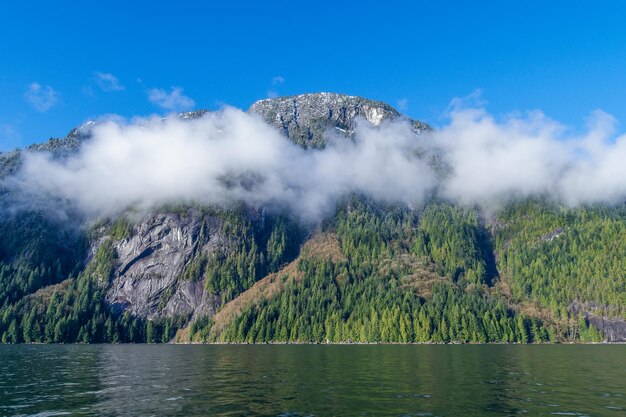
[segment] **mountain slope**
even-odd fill
[[[96,224],[68,224],[36,210],[14,210],[10,193],[4,192],[0,235],[0,336],[4,342],[159,342],[171,340],[178,330],[177,341],[267,342],[487,342],[622,341],[626,339],[626,265],[623,261],[626,211],[623,207],[592,207],[569,209],[539,201],[520,201],[487,218],[479,209],[462,207],[442,201],[432,201],[422,207],[377,202],[360,195],[345,196],[334,215],[318,226],[303,226],[289,213],[242,205],[228,209],[185,205],[166,207],[146,215],[103,219]],[[324,148],[327,134],[338,133],[349,138],[359,122],[376,126],[403,116],[386,104],[357,97],[323,93],[258,101],[249,109],[303,148]],[[51,152],[55,158],[63,158],[89,139],[92,122],[71,131],[67,138],[31,146],[30,152]],[[7,178],[19,169],[22,150],[0,155],[0,178]],[[407,119],[416,135],[431,129],[424,123]],[[178,115],[184,120],[211,116],[205,110]]]

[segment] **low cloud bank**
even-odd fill
[[[442,184],[442,192],[444,196],[464,204],[477,204],[489,207],[497,206],[512,200],[536,196],[544,196],[570,206],[591,203],[621,203],[626,196],[626,135],[615,136],[617,123],[613,117],[601,111],[594,112],[588,120],[586,131],[580,134],[570,134],[566,128],[539,112],[534,112],[521,116],[515,116],[499,121],[481,109],[467,109],[453,112],[450,117],[450,124],[433,136],[435,146],[440,146],[453,172]]]
[[[375,199],[420,204],[435,195],[467,205],[477,204],[492,209],[512,200],[542,195],[571,206],[588,203],[618,203],[626,198],[626,135],[616,137],[616,121],[606,113],[594,112],[584,134],[568,134],[567,128],[537,112],[498,120],[480,108],[458,109],[449,113],[449,123],[438,131],[416,136],[407,122],[395,121],[375,128],[362,121],[350,139],[332,132],[328,133],[328,146],[322,150],[305,150],[295,145],[258,117],[232,108],[195,120],[173,118],[144,120],[130,124],[108,122],[94,127],[92,138],[84,143],[76,154],[60,160],[43,153],[27,153],[20,171],[8,181],[10,186],[33,201],[67,204],[90,217],[111,216],[128,209],[149,210],[165,204],[194,203],[227,206],[241,201],[256,206],[277,206],[291,210],[305,221],[314,222],[331,213],[341,197],[353,192],[362,193]]]

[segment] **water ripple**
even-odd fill
[[[626,371],[623,366],[626,359],[626,346],[239,346],[165,346],[145,345],[39,346],[0,346],[0,416],[53,416],[69,414],[83,416],[202,416],[206,415],[223,416],[255,415],[272,416],[508,416],[525,415],[588,416],[622,415],[626,407]]]

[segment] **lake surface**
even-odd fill
[[[0,416],[34,416],[74,415],[105,416],[238,416],[242,415],[299,416],[488,416],[517,415],[540,416],[626,416],[626,345],[486,345],[257,345],[36,345],[0,347]]]

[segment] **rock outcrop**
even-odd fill
[[[224,237],[220,234],[221,223],[218,218],[201,214],[195,208],[181,213],[159,213],[151,215],[140,223],[133,226],[129,236],[114,243],[118,258],[113,274],[113,279],[107,295],[107,301],[113,310],[120,312],[128,311],[141,317],[210,315],[216,310],[220,298],[205,291],[203,280],[194,280],[182,279],[183,272],[194,258],[202,253],[209,254],[224,242]]]
[[[272,98],[258,101],[251,106],[249,111],[260,115],[267,122],[275,126],[294,142],[305,147],[323,147],[325,143],[324,133],[330,129],[349,135],[355,127],[359,120],[364,120],[375,126],[394,119],[403,118],[409,121],[417,134],[431,129],[427,124],[406,118],[388,104],[359,97],[330,93],[317,93],[315,94],[305,94],[289,97]]]
[[[599,316],[587,315],[587,319],[590,325],[601,331],[604,336],[604,340],[607,342],[619,342],[623,343],[626,342],[626,321],[622,318],[610,318]]]
[[[605,342],[626,342],[626,321],[621,315],[621,310],[611,305],[604,305],[593,302],[580,302],[576,300],[569,305],[568,310],[572,315],[583,315],[589,324],[603,333]]]

